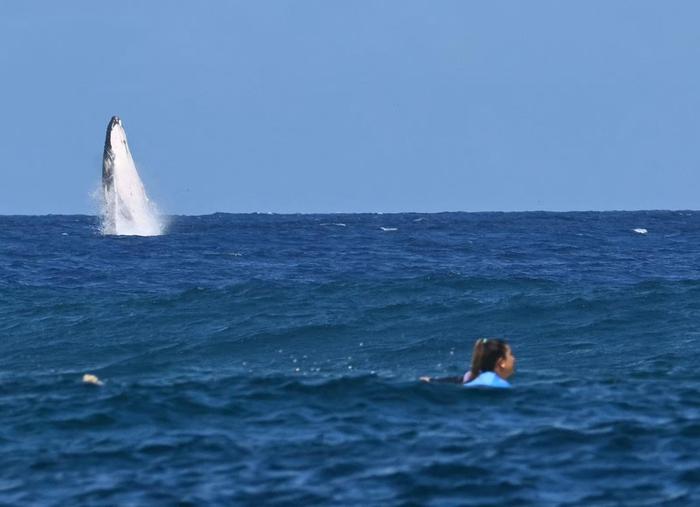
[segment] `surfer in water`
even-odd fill
[[[464,375],[436,378],[426,376],[420,377],[420,381],[429,382],[456,383],[462,384],[466,387],[487,387],[508,388],[512,386],[507,380],[514,372],[516,359],[512,352],[511,347],[503,340],[492,338],[481,338],[476,340],[473,351],[471,367]]]

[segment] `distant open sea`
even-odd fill
[[[0,216],[0,506],[187,505],[537,506],[700,505],[700,212],[649,212],[375,214],[311,215],[222,214],[172,217],[166,234],[158,237],[104,237],[97,218],[88,216]],[[511,392],[467,390],[459,386],[422,384],[417,377],[462,374],[467,368],[473,340],[480,336],[508,338],[518,359]],[[81,383],[84,372],[104,380],[102,388]]]

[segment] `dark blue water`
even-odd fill
[[[635,212],[631,213],[517,213],[361,215],[218,215],[174,218],[164,237],[100,237],[96,218],[82,216],[0,217],[0,505],[691,505],[700,499],[700,212]],[[507,337],[518,359],[512,392],[469,391],[458,386],[419,384],[417,376],[459,374],[466,370],[472,343],[479,336]],[[101,388],[81,383],[83,373],[94,373],[106,382]]]

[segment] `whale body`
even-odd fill
[[[107,129],[103,156],[102,179],[103,201],[103,215],[102,232],[107,235],[129,235],[150,236],[162,234],[163,226],[154,205],[149,199],[138,173],[129,149],[125,131],[119,117],[115,116],[110,119]]]

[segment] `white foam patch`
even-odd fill
[[[129,149],[125,132],[121,124],[117,124],[111,131],[111,146],[114,154],[113,171],[113,183],[111,191],[105,191],[103,212],[102,233],[108,235],[124,235],[155,236],[164,233],[165,225],[155,204],[149,200],[137,170]]]
[[[647,234],[648,232],[648,230],[644,228],[636,228],[632,231],[638,234]]]
[[[103,386],[104,384],[96,375],[90,374],[84,374],[82,378],[82,382],[87,384],[99,386]]]

